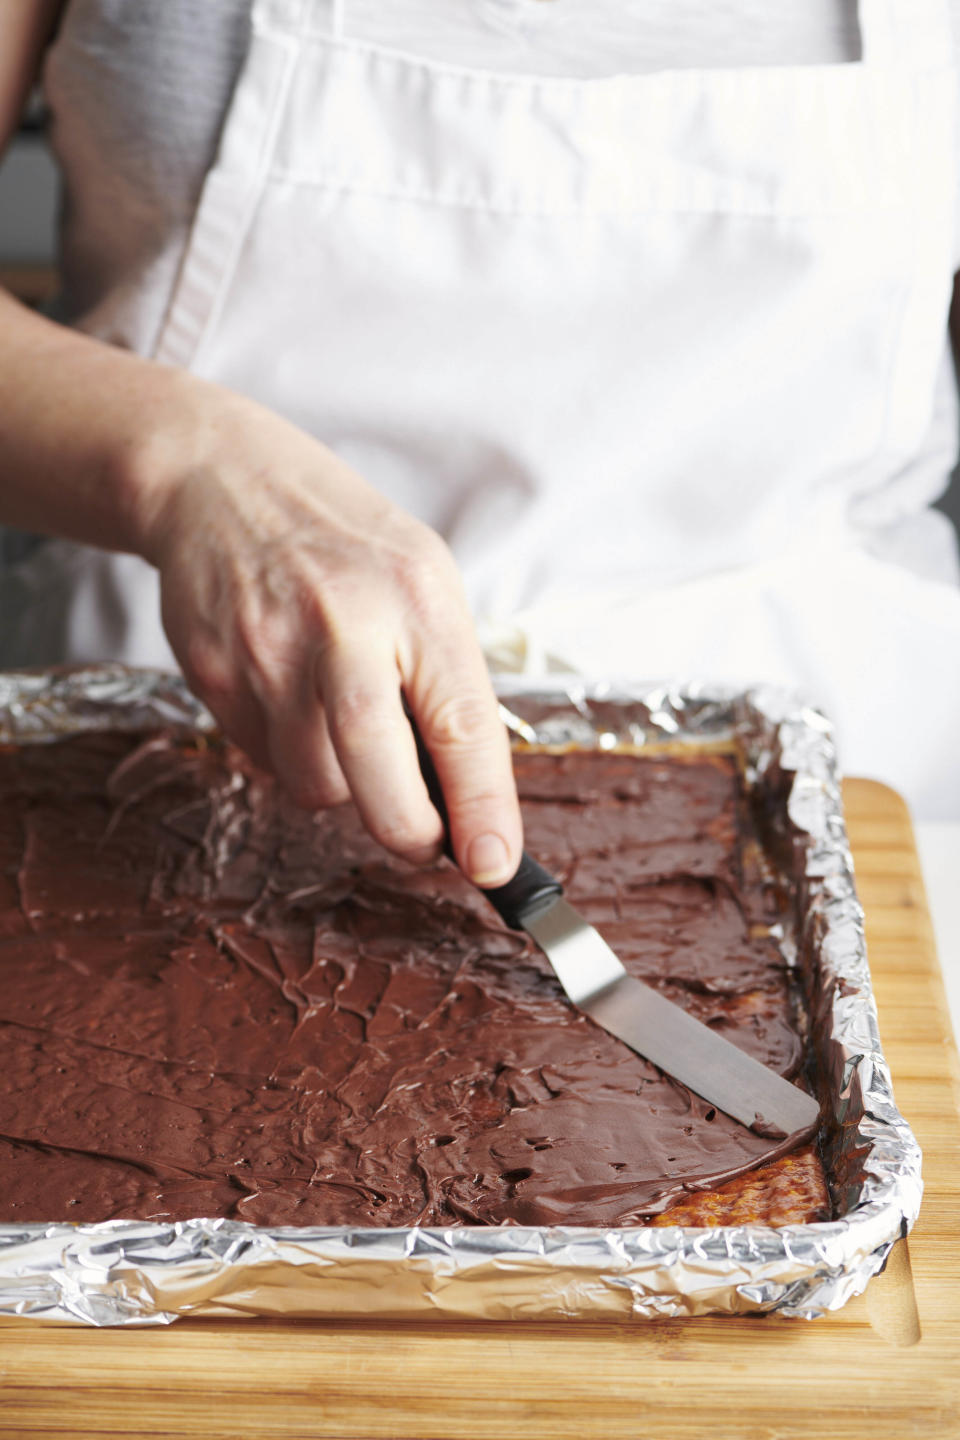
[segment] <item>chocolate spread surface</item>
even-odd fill
[[[0,753],[0,1211],[5,1222],[223,1216],[271,1225],[631,1224],[641,1222],[689,1191],[751,1170],[775,1148],[658,1071],[569,1005],[534,943],[504,926],[487,902],[446,862],[419,872],[379,850],[349,807],[312,816],[296,809],[227,744],[162,735],[96,734]],[[627,967],[784,1075],[796,1075],[802,1060],[786,969],[768,927],[777,919],[731,759],[520,753],[515,757],[529,852],[562,878],[570,901],[600,930]]]

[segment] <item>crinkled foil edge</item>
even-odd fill
[[[781,1227],[637,1228],[270,1229],[228,1220],[0,1225],[0,1314],[103,1326],[165,1324],[183,1315],[521,1319],[590,1318],[618,1319],[756,1313],[813,1318],[859,1294],[918,1215],[922,1189],[919,1147],[896,1105],[880,1042],[829,724],[798,696],[768,688],[739,692],[701,684],[659,686],[564,677],[535,684],[522,677],[499,678],[503,716],[522,742],[600,746],[733,742],[783,865],[803,875],[797,929],[784,942],[806,988],[825,1116],[824,1154],[837,1220]],[[89,729],[211,725],[211,719],[176,676],[109,665],[67,671],[0,673],[0,743],[40,742]]]

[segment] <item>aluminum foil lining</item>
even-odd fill
[[[184,1315],[376,1316],[386,1318],[437,1316],[502,1319],[677,1317],[711,1313],[770,1313],[811,1319],[859,1294],[918,1215],[922,1188],[919,1147],[894,1102],[888,1068],[883,1058],[828,722],[794,695],[771,689],[740,692],[695,684],[672,686],[584,682],[568,676],[546,686],[507,676],[499,683],[504,718],[521,740],[602,748],[733,741],[769,827],[772,853],[788,873],[801,876],[798,924],[783,946],[804,980],[826,1112],[825,1162],[837,1220],[781,1227],[524,1228],[510,1227],[430,1229],[268,1228],[221,1219],[159,1223],[0,1225],[0,1313],[97,1325],[164,1324]],[[0,675],[0,743],[43,742],[83,730],[167,726],[210,727],[211,719],[177,677],[111,665],[70,671]]]

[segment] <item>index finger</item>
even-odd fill
[[[507,731],[499,712],[499,706],[479,645],[438,646],[419,656],[404,679],[405,697],[436,768],[447,809],[451,844],[458,865],[475,884],[487,888],[504,884],[517,872],[522,852],[522,825]]]

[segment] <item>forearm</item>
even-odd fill
[[[154,515],[161,501],[168,466],[164,461],[166,427],[176,425],[181,469],[183,448],[190,443],[188,387],[179,373],[59,325],[29,310],[0,289],[0,523],[134,553],[146,553]]]

